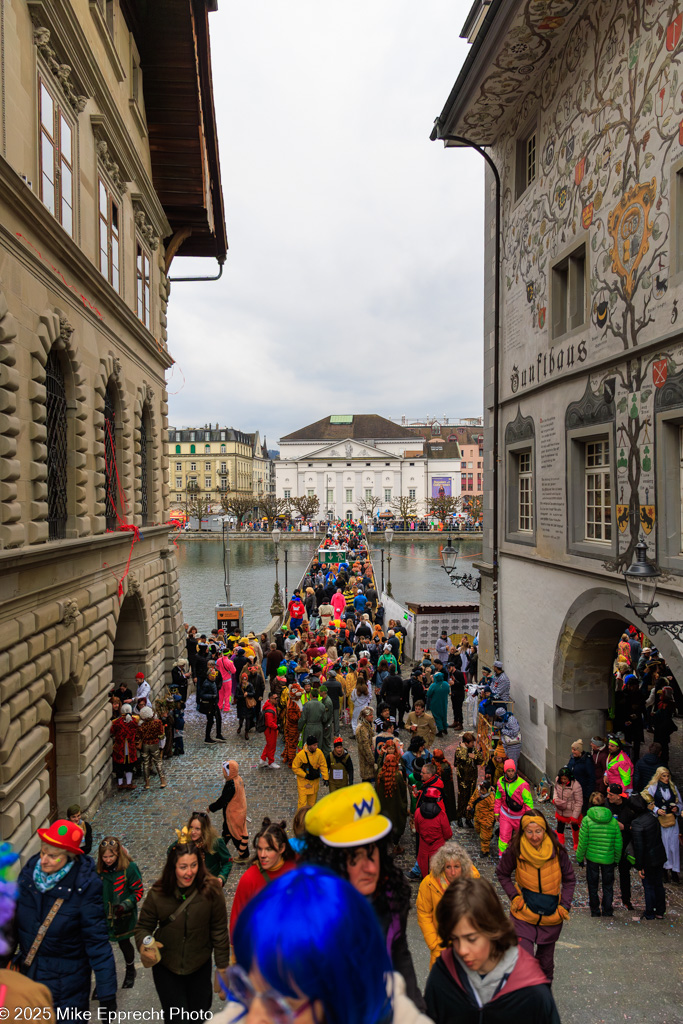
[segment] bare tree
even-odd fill
[[[202,531],[202,520],[209,517],[212,511],[212,504],[209,497],[204,495],[197,489],[192,489],[187,492],[187,497],[185,503],[185,511],[188,518],[197,518],[199,531]]]
[[[462,509],[462,498],[459,496],[453,496],[447,495],[438,497],[425,499],[425,504],[427,512],[433,515],[443,524],[448,519]]]
[[[259,513],[268,519],[268,530],[272,529],[277,518],[288,511],[289,505],[288,499],[281,498],[277,498],[273,495],[268,495],[259,499]]]
[[[291,508],[298,513],[302,521],[308,521],[318,514],[320,503],[319,498],[315,495],[309,496],[297,497],[290,499],[289,504]]]
[[[235,516],[239,525],[248,514],[253,511],[255,503],[253,497],[229,493],[221,497],[221,506],[224,511],[230,515]]]
[[[393,511],[396,513],[397,517],[403,520],[404,529],[407,529],[407,520],[417,515],[418,510],[417,501],[411,497],[401,496],[393,499],[390,504]]]
[[[369,496],[358,500],[357,505],[360,511],[369,520],[373,520],[375,512],[381,504],[381,500],[379,496],[371,495]]]

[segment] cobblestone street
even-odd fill
[[[683,1012],[674,981],[680,960],[683,914],[683,887],[667,886],[668,914],[664,921],[640,922],[644,904],[641,885],[634,875],[633,891],[634,913],[623,909],[615,886],[615,917],[596,921],[589,915],[584,871],[578,870],[572,917],[557,946],[554,991],[563,1024],[604,1024],[625,1021],[641,1024],[683,1024]],[[259,829],[263,816],[291,823],[296,806],[296,780],[290,769],[270,770],[257,767],[263,744],[262,737],[252,732],[249,742],[235,735],[236,718],[233,712],[223,715],[224,744],[203,744],[204,717],[196,713],[193,695],[188,700],[185,734],[186,755],[165,761],[168,785],[163,791],[153,778],[151,789],[145,792],[139,779],[135,791],[111,794],[92,820],[94,847],[106,833],[120,837],[141,869],[146,891],[161,873],[167,847],[193,810],[205,810],[223,789],[221,763],[231,757],[238,761],[247,792],[250,837]],[[118,992],[119,1009],[156,1009],[159,1005],[150,973],[138,963],[135,989]],[[409,940],[420,984],[424,985],[430,960],[414,912],[409,919]],[[483,876],[493,879],[496,859],[480,860],[478,836],[472,829],[463,829],[453,836],[466,847]],[[234,865],[225,890],[229,906],[244,866]],[[414,863],[412,838],[406,832],[403,843],[406,852],[398,861],[407,869]],[[672,766],[676,780],[680,779],[681,743],[679,730]],[[451,764],[459,736],[455,732],[443,748]],[[358,767],[355,746],[348,726],[341,731]],[[115,950],[120,985],[123,975],[123,957]],[[222,821],[218,813],[212,817],[219,833]],[[223,1005],[215,996],[214,1012]],[[542,805],[549,818],[553,808]],[[279,739],[277,760],[283,745]]]

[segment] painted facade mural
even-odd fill
[[[586,4],[568,0],[526,0],[463,128],[474,136],[499,134],[491,150],[503,179],[503,341],[501,383],[502,397],[521,397],[539,383],[558,380],[575,370],[585,370],[596,399],[612,409],[615,445],[612,466],[615,495],[616,558],[609,567],[619,571],[630,564],[637,541],[645,538],[651,557],[656,557],[657,503],[654,474],[654,409],[656,393],[683,365],[678,306],[683,296],[683,227],[677,230],[672,218],[683,219],[683,0],[598,0]],[[585,319],[571,330],[558,333],[558,312],[553,307],[553,267],[578,252],[586,267]],[[520,142],[536,129],[536,179],[519,198]],[[505,137],[495,128],[496,118],[507,120]]]

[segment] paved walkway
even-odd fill
[[[665,921],[640,922],[644,904],[641,885],[634,879],[634,914],[624,910],[616,897],[614,919],[592,919],[587,908],[585,872],[577,871],[579,877],[571,921],[564,929],[557,947],[554,991],[563,1024],[615,1024],[620,1021],[644,1024],[683,1024],[683,1010],[680,999],[680,962],[683,914],[683,887],[667,887],[669,909]],[[264,816],[290,824],[296,807],[296,779],[288,767],[279,771],[257,768],[263,742],[254,732],[248,742],[236,734],[235,713],[223,715],[226,744],[203,744],[204,717],[195,712],[193,696],[189,698],[186,716],[185,755],[165,762],[169,786],[162,791],[153,780],[151,789],[111,794],[92,821],[95,847],[105,833],[120,837],[141,869],[145,890],[159,877],[169,843],[194,810],[204,810],[219,794],[223,785],[221,763],[231,757],[238,761],[247,792],[250,836],[256,833]],[[159,1009],[150,971],[138,964],[136,988],[118,993],[120,1010]],[[410,914],[409,939],[420,984],[426,981],[429,959],[414,913]],[[455,836],[466,848],[484,876],[493,880],[495,862],[477,859],[479,838],[473,830],[463,829]],[[226,899],[230,904],[243,867],[235,864],[226,886]],[[412,866],[412,839],[406,832],[404,843],[407,852],[398,860],[405,868]],[[683,729],[679,729],[676,754],[672,761],[677,783],[683,776],[674,767],[680,765]],[[349,726],[341,729],[357,766],[355,746]],[[451,764],[458,737],[455,733],[444,749]],[[119,982],[123,975],[122,955],[116,951]],[[220,832],[220,814],[213,821]],[[214,1011],[223,1005],[214,998]],[[282,743],[278,741],[278,760]]]

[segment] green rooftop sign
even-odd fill
[[[353,421],[353,415],[331,415],[330,418],[330,424],[351,424]]]

